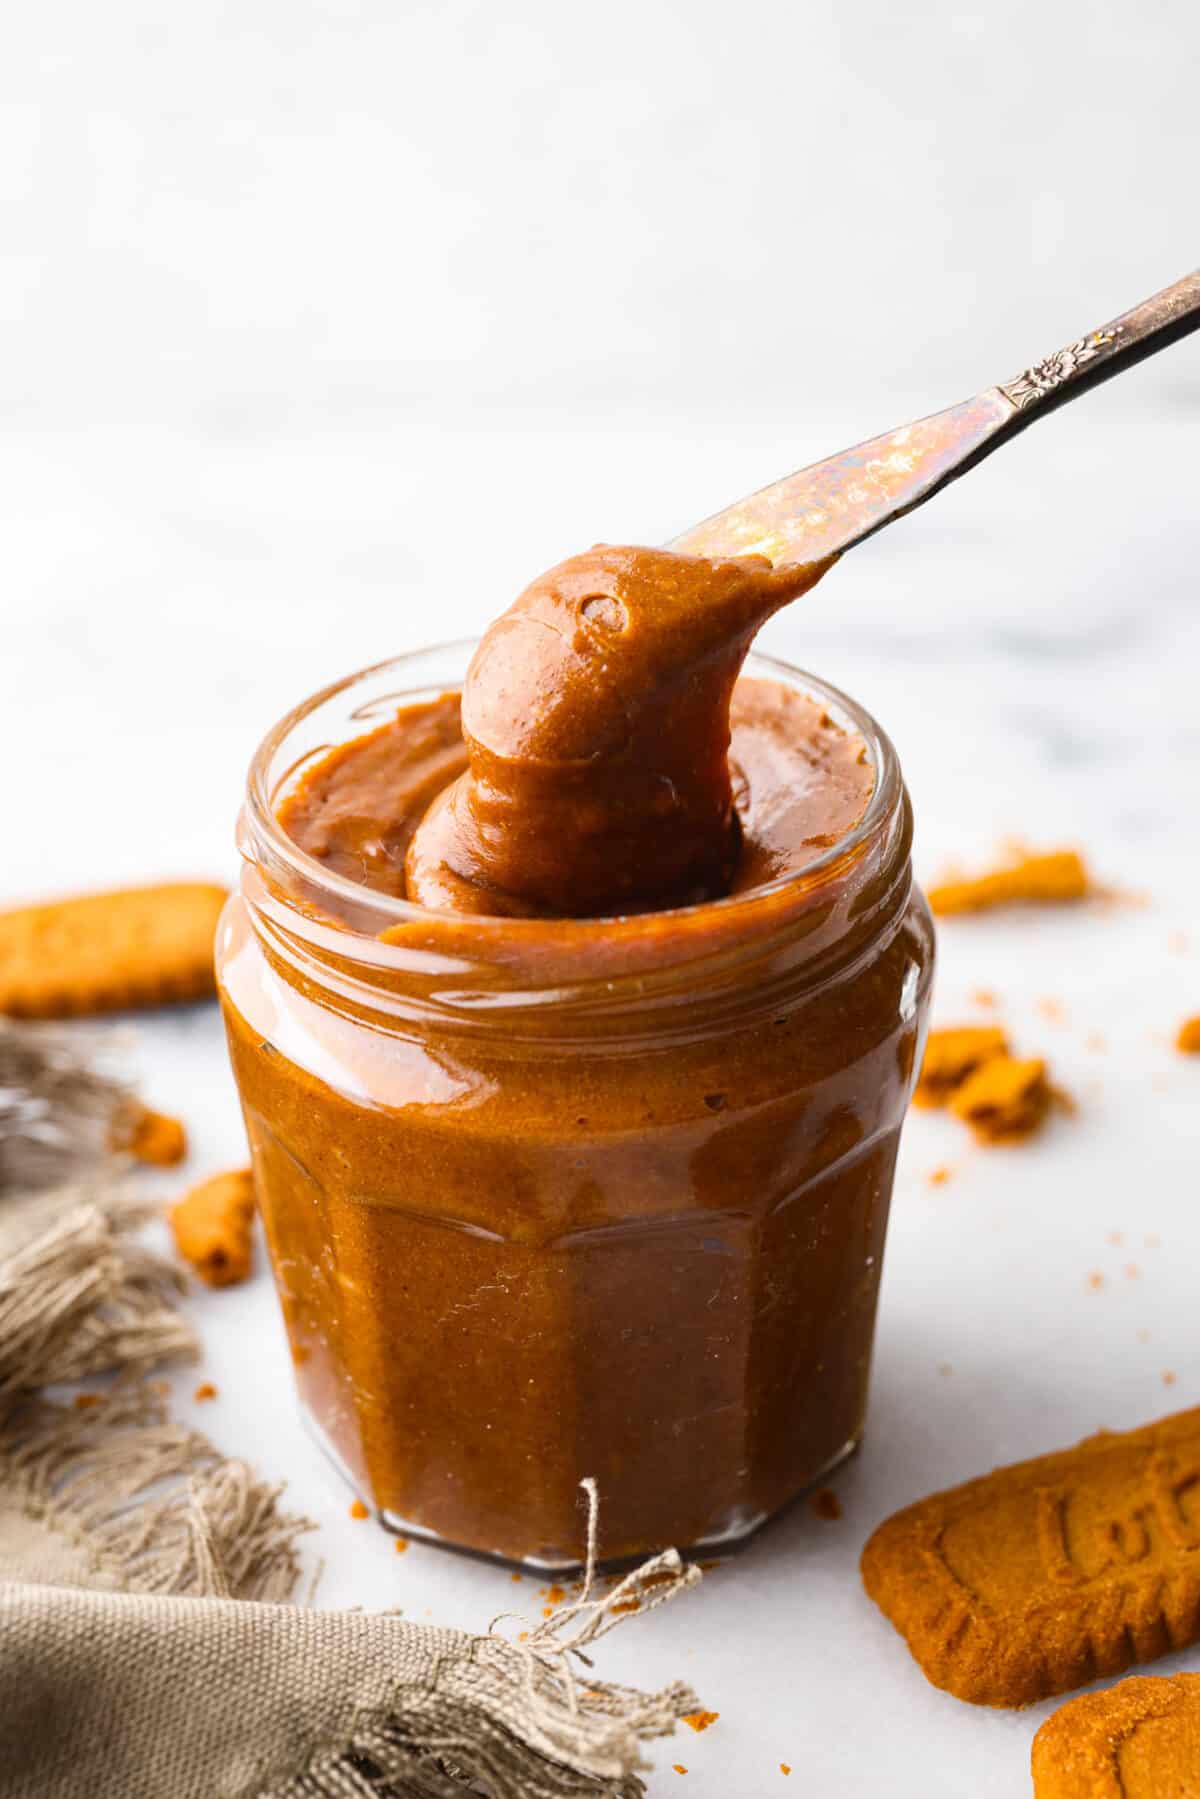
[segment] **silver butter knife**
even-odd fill
[[[776,562],[815,561],[840,554],[920,505],[1040,417],[1200,327],[1200,269],[1006,382],[944,411],[906,425],[811,466],[749,496],[674,539],[670,549],[714,557],[759,553]]]

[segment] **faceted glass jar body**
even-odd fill
[[[910,810],[891,746],[867,715],[816,679],[756,657],[748,670],[803,688],[865,742],[877,776],[873,796],[856,831],[799,874],[729,900],[643,917],[582,921],[469,919],[431,913],[332,876],[284,835],[273,811],[299,770],[333,745],[364,734],[404,705],[461,685],[469,644],[398,659],[318,695],[275,728],[256,758],[242,821],[243,879],[218,932],[218,973],[230,1047],[301,1398],[312,1425],[359,1491],[394,1528],[543,1569],[576,1566],[584,1549],[580,1479],[598,1481],[602,1556],[614,1561],[668,1545],[708,1549],[740,1540],[854,1449],[861,1433],[896,1146],[925,1032],[933,954],[929,912],[910,879]]]

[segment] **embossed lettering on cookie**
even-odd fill
[[[1022,1707],[1200,1640],[1200,1409],[1192,1409],[1126,1434],[1100,1432],[1074,1448],[1008,1467],[919,1502],[885,1521],[867,1543],[860,1567],[865,1588],[904,1638],[928,1680],[963,1700],[1001,1707]]]

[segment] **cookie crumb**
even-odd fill
[[[713,1711],[700,1710],[693,1713],[684,1714],[682,1721],[698,1733],[703,1732],[719,1719],[720,1713]]]
[[[949,1165],[942,1165],[931,1170],[927,1176],[927,1184],[933,1187],[939,1187],[948,1183],[952,1177],[953,1171]]]
[[[369,1509],[359,1498],[355,1498],[348,1508],[349,1516],[353,1519],[361,1521],[366,1519],[370,1516]]]
[[[1087,1277],[1087,1288],[1091,1291],[1099,1291],[1103,1289],[1105,1285],[1105,1278],[1102,1272],[1096,1270],[1092,1270]]]
[[[1162,1384],[1166,1387],[1170,1387],[1175,1385],[1177,1381],[1177,1374],[1173,1371],[1164,1371],[1162,1375]]]
[[[402,1536],[397,1536],[395,1540],[395,1553],[400,1554],[405,1553],[409,1547],[409,1540]]]
[[[785,1776],[789,1776],[792,1771],[791,1765],[784,1762],[779,1763],[780,1772]]]
[[[817,1488],[810,1496],[809,1505],[815,1516],[826,1521],[836,1521],[842,1517],[843,1511],[838,1495],[830,1487]]]
[[[687,1767],[682,1764],[676,1763],[672,1765],[675,1772],[680,1775],[686,1775],[688,1771]]]
[[[218,1396],[218,1389],[211,1381],[203,1381],[194,1389],[193,1398],[196,1402],[214,1401]]]
[[[1185,1020],[1180,1027],[1176,1037],[1176,1048],[1183,1054],[1200,1054],[1200,1014]]]

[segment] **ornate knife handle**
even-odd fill
[[[1051,355],[999,387],[1019,413],[1050,410],[1088,388],[1102,382],[1200,326],[1200,270],[1197,270],[1104,326]]]

